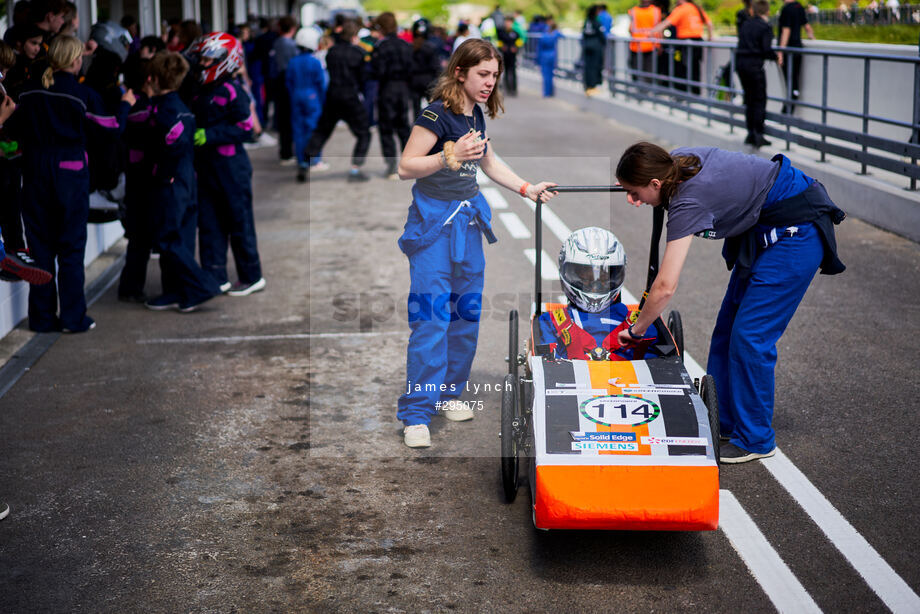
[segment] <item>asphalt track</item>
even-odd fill
[[[333,168],[306,187],[293,183],[293,170],[277,166],[274,149],[254,150],[257,225],[268,289],[248,298],[220,297],[197,314],[155,313],[118,303],[111,287],[90,310],[100,326],[89,334],[60,337],[0,399],[0,496],[13,510],[0,524],[0,610],[5,612],[344,611],[495,611],[920,612],[920,544],[915,446],[918,423],[919,246],[850,218],[837,230],[844,275],[816,278],[779,346],[775,425],[782,454],[770,461],[723,468],[721,529],[706,533],[537,532],[532,528],[526,483],[513,504],[502,503],[498,474],[499,386],[505,370],[508,308],[528,312],[532,291],[532,211],[509,190],[488,192],[496,214],[497,244],[487,247],[486,307],[467,400],[483,407],[471,424],[435,420],[431,450],[409,450],[403,446],[394,406],[404,381],[406,262],[396,246],[409,198],[409,183],[384,181],[379,157],[366,164],[375,179],[360,186],[343,181],[352,138],[341,128],[324,152]],[[617,154],[643,135],[554,101],[525,96],[508,101],[506,117],[488,124],[495,150],[529,181],[544,178],[567,184],[609,184]],[[629,257],[627,288],[637,296],[644,285],[650,211],[629,207],[620,195],[561,195],[549,204],[559,222],[546,224],[543,247],[552,261],[562,231],[592,224],[610,228],[622,239]],[[688,352],[704,366],[709,335],[728,275],[715,242],[696,240],[673,305],[682,315]],[[846,211],[847,194],[831,194]]]

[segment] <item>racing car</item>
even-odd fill
[[[719,428],[718,405],[714,380],[708,373],[695,382],[684,367],[683,329],[679,312],[671,311],[666,326],[660,317],[655,324],[660,334],[654,350],[641,360],[608,360],[606,356],[589,356],[590,360],[573,360],[556,357],[554,340],[542,338],[538,315],[561,306],[542,302],[541,257],[535,258],[535,287],[530,336],[524,349],[518,343],[519,316],[517,310],[509,312],[509,369],[501,391],[501,476],[506,502],[515,501],[523,459],[529,483],[534,524],[537,529],[715,530],[719,522]],[[639,305],[629,306],[631,312],[639,311],[657,273],[664,212],[659,206],[654,211],[646,292]],[[624,191],[618,186],[557,186],[552,190],[559,193]],[[542,201],[538,198],[535,208],[535,254],[542,251]]]

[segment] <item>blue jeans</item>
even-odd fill
[[[792,318],[818,268],[824,254],[823,245],[815,226],[804,223],[796,235],[785,237],[758,255],[746,280],[740,280],[734,269],[712,334],[707,371],[714,376],[718,394],[721,433],[731,436],[731,443],[751,452],[765,453],[775,448],[775,433],[772,427],[774,400],[774,370],[777,358],[776,344]]]

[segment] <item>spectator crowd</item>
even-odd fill
[[[252,171],[246,145],[275,143],[262,129],[270,125],[277,135],[279,164],[296,168],[295,180],[307,183],[311,174],[330,169],[321,152],[340,119],[356,137],[347,180],[361,182],[371,178],[363,169],[375,125],[385,160],[383,176],[396,179],[399,154],[409,138],[411,120],[420,113],[456,42],[466,36],[488,37],[500,48],[507,67],[505,87],[512,96],[516,93],[515,59],[527,35],[521,15],[503,16],[498,8],[472,32],[463,23],[454,36],[423,18],[402,29],[391,12],[366,20],[338,15],[333,21],[301,25],[292,17],[252,18],[226,32],[206,32],[194,20],[165,24],[162,33],[141,33],[134,17],[95,23],[86,41],[80,39],[77,6],[66,0],[23,0],[15,4],[13,21],[0,42],[0,229],[6,250],[0,256],[0,279],[30,281],[28,323],[31,331],[80,333],[96,327],[85,306],[83,265],[88,224],[121,220],[127,239],[126,257],[118,288],[118,299],[156,310],[194,311],[220,294],[242,297],[265,289],[253,212]],[[152,256],[158,258],[161,280],[158,292],[151,292],[146,273]],[[232,254],[236,279],[228,272],[228,252]]]

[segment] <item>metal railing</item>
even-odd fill
[[[826,161],[829,155],[857,162],[863,175],[870,167],[899,174],[909,181],[909,190],[916,190],[920,172],[920,59],[914,57],[801,48],[776,48],[787,57],[785,75],[768,65],[768,91],[782,91],[782,96],[768,95],[766,134],[784,141],[787,151],[793,143],[819,152],[821,161]],[[630,61],[629,38],[611,37],[606,48],[604,76],[612,96],[665,106],[670,114],[678,112],[730,126],[731,133],[736,128],[745,128],[743,94],[735,72],[734,43],[660,39],[661,52],[652,54],[652,67],[645,70]],[[554,73],[558,78],[583,81],[580,39],[564,38],[557,42],[558,56]],[[792,57],[799,54],[807,68],[807,79],[802,79],[801,95],[795,100],[786,85],[792,82]],[[701,67],[699,79],[683,75],[674,57],[679,50],[689,65],[701,53]],[[527,39],[523,61],[536,66],[538,34]]]

